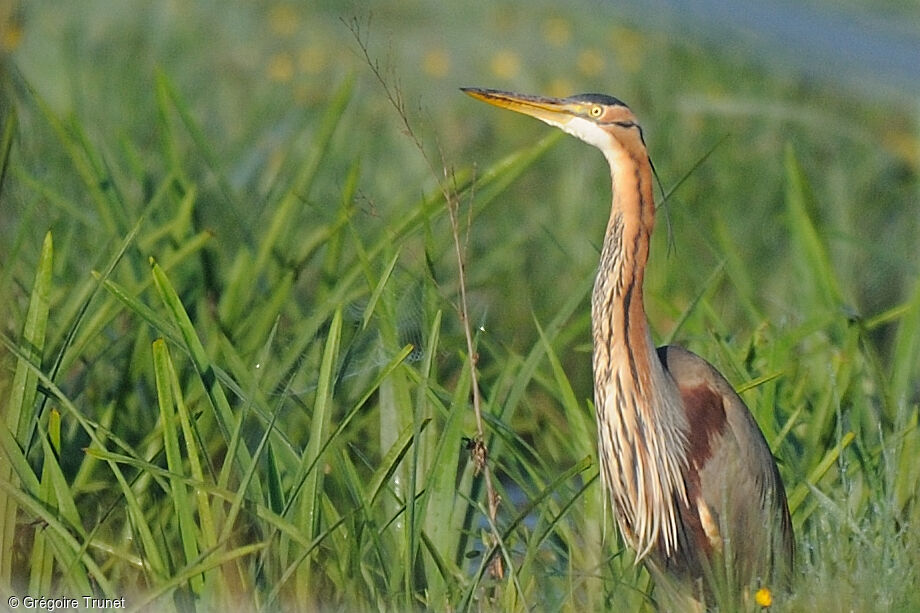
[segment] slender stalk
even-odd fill
[[[459,290],[459,304],[454,305],[464,331],[469,359],[473,407],[477,431],[476,436],[470,447],[477,474],[482,473],[487,495],[487,508],[492,529],[492,541],[489,546],[499,544],[502,540],[497,528],[497,516],[501,498],[494,488],[491,471],[488,461],[488,450],[485,440],[485,430],[482,415],[482,404],[477,371],[478,357],[470,324],[465,278],[466,254],[465,246],[461,243],[458,213],[460,205],[452,171],[442,162],[444,179],[439,181],[436,166],[424,148],[409,119],[399,86],[392,87],[383,73],[378,61],[371,57],[366,36],[362,34],[361,25],[355,18],[350,21],[343,21],[352,34],[370,70],[381,86],[387,99],[393,107],[402,122],[403,131],[420,153],[432,175],[436,179],[447,207],[457,263]],[[496,556],[490,565],[490,571],[494,577],[504,578],[504,569],[501,557]]]

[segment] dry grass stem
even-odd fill
[[[379,63],[370,53],[367,36],[356,17],[349,21],[343,21],[352,34],[366,63],[383,90],[384,94],[402,122],[403,132],[418,150],[439,187],[447,207],[458,271],[459,304],[454,304],[465,335],[469,359],[473,407],[477,431],[471,451],[477,474],[482,474],[485,486],[488,511],[493,541],[490,546],[497,544],[502,540],[497,528],[497,516],[501,498],[494,488],[491,470],[488,461],[488,451],[482,414],[482,405],[477,366],[478,359],[469,314],[466,284],[466,248],[471,225],[471,214],[467,220],[466,236],[462,242],[459,219],[460,199],[453,170],[445,162],[442,153],[440,167],[443,178],[439,178],[437,167],[425,149],[410,121],[399,85],[392,85]],[[490,572],[494,577],[504,578],[504,567],[499,555],[490,562]]]

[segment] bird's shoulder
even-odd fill
[[[678,345],[667,345],[657,348],[658,356],[675,383],[681,391],[699,388],[706,388],[714,394],[722,394],[734,391],[724,377],[706,360],[694,353]]]
[[[791,568],[794,547],[791,524],[783,486],[769,447],[758,425],[740,397],[724,377],[704,359],[678,345],[658,348],[658,355],[679,391],[687,421],[687,469],[685,475],[687,498],[684,519],[701,546],[721,550],[723,540],[739,534],[744,538],[734,540],[735,554],[742,560],[749,560],[758,574],[771,567],[771,558],[779,569]]]
[[[679,346],[669,345],[658,348],[658,355],[679,391],[683,403],[689,429],[690,456],[702,465],[713,453],[713,439],[727,436],[736,440],[738,452],[759,456],[755,466],[772,466],[772,457],[758,425],[743,401],[728,381],[705,359]]]

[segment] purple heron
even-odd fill
[[[715,606],[724,609],[751,602],[755,589],[769,589],[787,580],[793,558],[793,535],[784,488],[771,452],[755,420],[726,379],[704,359],[678,346],[654,347],[643,303],[643,283],[654,219],[653,172],[642,131],[633,112],[621,100],[601,94],[584,94],[562,99],[464,87],[466,93],[479,100],[537,118],[601,149],[611,169],[613,198],[592,296],[593,369],[601,483],[610,497],[622,538],[646,565],[659,588],[663,607],[680,611]]]

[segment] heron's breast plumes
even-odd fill
[[[678,504],[686,502],[687,498],[683,476],[686,466],[686,421],[679,392],[658,358],[646,323],[641,290],[642,276],[636,253],[629,253],[640,241],[628,240],[629,226],[615,210],[610,221],[592,298],[592,318],[594,342],[593,362],[600,462],[602,482],[611,497],[614,512],[624,538],[638,553],[639,560],[660,544],[667,555],[677,550],[678,543]]]
[[[678,543],[678,504],[687,500],[683,476],[686,464],[684,427],[667,417],[672,408],[653,408],[660,402],[672,402],[663,398],[646,398],[629,373],[615,367],[611,379],[604,383],[596,382],[595,398],[597,409],[598,435],[602,481],[611,498],[615,515],[625,540],[636,550],[640,559],[659,543],[667,555],[677,550]]]

